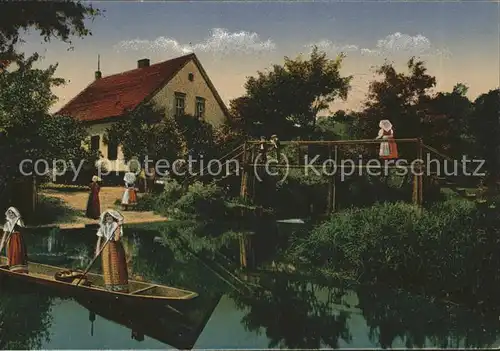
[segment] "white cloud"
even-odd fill
[[[362,55],[375,56],[380,56],[390,54],[397,54],[397,53],[427,56],[444,56],[449,57],[451,54],[449,50],[445,49],[438,49],[433,47],[430,40],[426,37],[420,34],[413,36],[397,32],[378,40],[374,46],[370,48],[365,48],[354,45],[338,45],[329,40],[323,40],[307,45],[307,47],[317,46],[319,48],[324,51],[337,53],[342,52],[357,52]]]
[[[173,38],[163,37],[159,37],[154,40],[148,40],[138,39],[122,41],[115,45],[115,49],[120,50],[145,51],[162,52],[170,52],[182,54],[186,54],[192,52],[208,52],[217,53],[240,52],[249,52],[270,51],[274,50],[276,46],[274,42],[269,39],[265,41],[261,40],[257,33],[244,31],[236,32],[230,32],[222,28],[215,28],[210,31],[210,35],[203,42],[183,44]]]
[[[407,51],[424,52],[430,50],[431,46],[430,40],[426,37],[420,34],[413,36],[412,36],[398,32],[391,34],[382,39],[378,40],[376,46],[378,50],[391,52],[396,51]]]
[[[329,40],[320,40],[320,41],[306,45],[306,47],[308,47],[311,49],[315,46],[319,48],[320,50],[328,52],[334,52],[338,53],[343,52],[354,52],[359,50],[359,47],[355,45],[338,45]]]

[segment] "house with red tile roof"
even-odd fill
[[[151,65],[149,59],[138,60],[136,68],[125,72],[104,77],[99,70],[95,72],[95,80],[56,113],[71,116],[87,124],[91,140],[91,147],[100,151],[107,165],[108,170],[115,171],[126,171],[127,167],[123,159],[123,155],[119,146],[104,143],[104,135],[107,129],[122,118],[129,112],[144,104],[150,103],[165,110],[166,117],[188,114],[201,118],[215,126],[222,124],[228,117],[228,110],[197,57],[194,53]]]

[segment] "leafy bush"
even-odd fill
[[[327,274],[338,273],[364,283],[384,282],[412,288],[431,288],[438,293],[448,293],[463,296],[470,294],[477,294],[479,290],[477,283],[478,276],[487,276],[488,286],[498,286],[500,279],[497,273],[500,268],[500,260],[495,252],[499,242],[500,220],[496,214],[489,210],[484,211],[476,207],[475,203],[465,200],[450,200],[421,211],[413,205],[402,203],[378,204],[369,208],[351,209],[332,215],[330,219],[319,225],[306,238],[297,238],[288,253],[288,258],[298,265]]]
[[[148,204],[154,206],[155,211],[164,215],[184,220],[216,221],[224,219],[226,215],[233,205],[233,199],[226,199],[223,189],[213,183],[209,184],[204,184],[200,182],[196,182],[185,189],[175,180],[169,180],[165,185],[164,191],[153,200],[148,198]]]
[[[150,194],[144,194],[143,196],[139,197],[138,196],[137,203],[134,209],[137,211],[154,211],[156,207],[157,202],[157,198],[154,196]],[[117,205],[121,204],[121,200],[117,200],[118,203],[115,202],[116,206]]]
[[[163,214],[168,214],[171,209],[178,200],[180,199],[184,192],[181,185],[175,180],[168,179],[165,184],[163,192],[156,197],[156,211],[157,211]]]
[[[220,219],[225,215],[225,202],[224,195],[221,189],[214,184],[205,185],[200,182],[195,182],[194,184],[190,185],[187,191],[175,203],[174,209],[178,217],[188,219],[208,220],[209,221]]]

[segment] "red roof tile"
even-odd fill
[[[194,57],[194,54],[190,54],[146,67],[132,70],[98,79],[93,82],[79,94],[64,106],[57,114],[68,115],[83,121],[96,121],[112,117],[117,117],[122,115],[128,110],[133,110],[142,102],[150,97],[159,89],[166,85],[185,64]]]

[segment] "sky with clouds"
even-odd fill
[[[346,75],[355,75],[349,100],[335,104],[333,108],[359,109],[366,93],[368,82],[374,78],[373,69],[388,59],[401,68],[411,56],[416,55],[426,61],[429,71],[438,78],[437,90],[451,90],[454,84],[461,81],[470,87],[469,94],[471,98],[499,86],[500,74],[500,4],[496,1],[441,2],[433,1],[408,2],[404,1],[372,1],[316,2],[213,2],[209,1],[189,2],[126,2],[110,1],[93,3],[96,7],[105,10],[105,15],[88,24],[94,36],[73,40],[74,49],[68,52],[68,45],[58,42],[43,44],[38,37],[29,34],[23,49],[28,52],[37,51],[43,55],[42,66],[59,62],[58,75],[68,80],[68,85],[55,91],[61,99],[55,109],[66,103],[93,80],[99,54],[103,76],[135,68],[137,59],[148,58],[154,63],[192,52],[196,53],[225,102],[244,94],[245,78],[268,68],[273,64],[283,62],[283,57],[305,54],[315,45],[333,57],[342,52],[347,54],[341,72]]]

